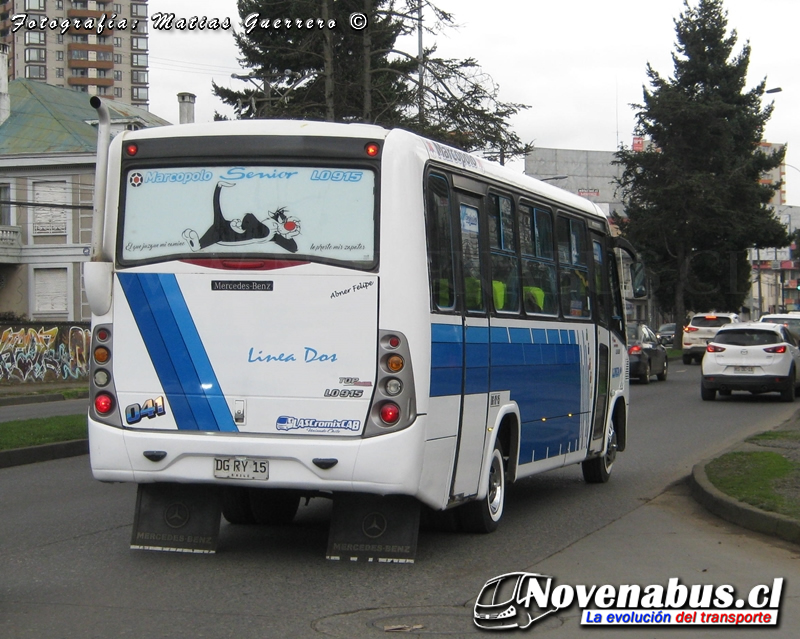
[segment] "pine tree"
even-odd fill
[[[474,59],[456,60],[437,57],[435,46],[424,49],[421,75],[419,53],[411,54],[395,48],[398,37],[417,33],[422,5],[433,21],[424,27],[429,35],[453,24],[453,16],[425,0],[239,0],[237,6],[244,28],[235,36],[242,63],[252,84],[240,92],[213,84],[214,93],[233,108],[238,118],[284,118],[373,123],[390,128],[399,126],[469,151],[481,151],[490,158],[502,160],[524,154],[529,148],[510,129],[507,119],[528,106],[499,101],[499,89]],[[318,16],[326,25],[321,28],[261,22],[266,19],[294,18],[302,16]],[[355,12],[367,16],[368,26],[364,29],[352,29],[348,21]]]
[[[751,51],[748,43],[734,56],[737,32],[727,33],[727,17],[722,0],[700,0],[694,8],[685,0],[685,10],[675,22],[677,38],[673,78],[665,79],[648,64],[647,73],[652,89],[644,89],[644,102],[638,108],[636,134],[650,139],[650,147],[640,153],[620,147],[615,160],[624,168],[619,183],[625,204],[626,218],[619,221],[623,234],[641,250],[659,285],[655,293],[662,306],[675,312],[679,341],[687,307],[697,310],[739,310],[749,290],[750,270],[746,252],[749,247],[787,246],[787,233],[768,203],[780,185],[761,183],[762,175],[783,163],[784,151],[765,153],[759,145],[774,105],[761,106],[766,80],[749,90],[744,89]]]

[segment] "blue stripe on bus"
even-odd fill
[[[223,394],[214,370],[182,293],[174,275],[160,275],[159,280],[169,302],[178,326],[200,380],[201,391],[207,400],[220,431],[239,431],[231,417],[231,413]]]
[[[574,450],[580,437],[581,380],[580,353],[576,331],[569,329],[533,329],[510,327],[468,327],[466,343],[462,343],[462,326],[433,324],[431,328],[432,341],[430,397],[461,394],[463,379],[465,394],[509,391],[511,399],[518,404],[522,421],[519,463],[527,463]],[[462,357],[466,362],[462,372]]]
[[[190,315],[182,294],[173,275],[120,273],[119,279],[147,350],[171,407],[178,427],[183,430],[236,431],[230,412],[224,404],[220,390],[208,397],[203,386],[209,386],[208,390],[219,389],[219,385],[193,321],[180,325]]]

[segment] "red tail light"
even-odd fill
[[[388,425],[393,425],[400,419],[400,408],[395,404],[390,402],[382,405],[380,409],[380,417],[382,421]]]
[[[114,407],[114,402],[113,398],[109,395],[105,393],[101,393],[95,398],[94,403],[95,408],[98,413],[102,415],[106,415],[112,411]]]
[[[711,344],[710,344],[706,347],[707,352],[713,353],[717,353],[722,352],[726,350],[725,348],[717,345]]]
[[[785,345],[779,345],[781,346],[776,346],[772,347],[764,348],[764,351],[768,353],[785,353],[787,349]]]
[[[695,332],[699,330],[698,328],[692,326],[688,326],[684,328],[684,332]]]
[[[642,350],[640,346],[638,345],[633,345],[635,346],[631,346],[628,350],[629,355],[640,354]]]

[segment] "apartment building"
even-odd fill
[[[0,42],[8,46],[9,55],[8,76],[10,80],[27,79],[121,101],[144,109],[148,108],[148,0],[8,0],[0,1]]]

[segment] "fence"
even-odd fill
[[[0,383],[28,383],[88,380],[91,333],[88,323],[54,323],[30,323],[0,324]]]

